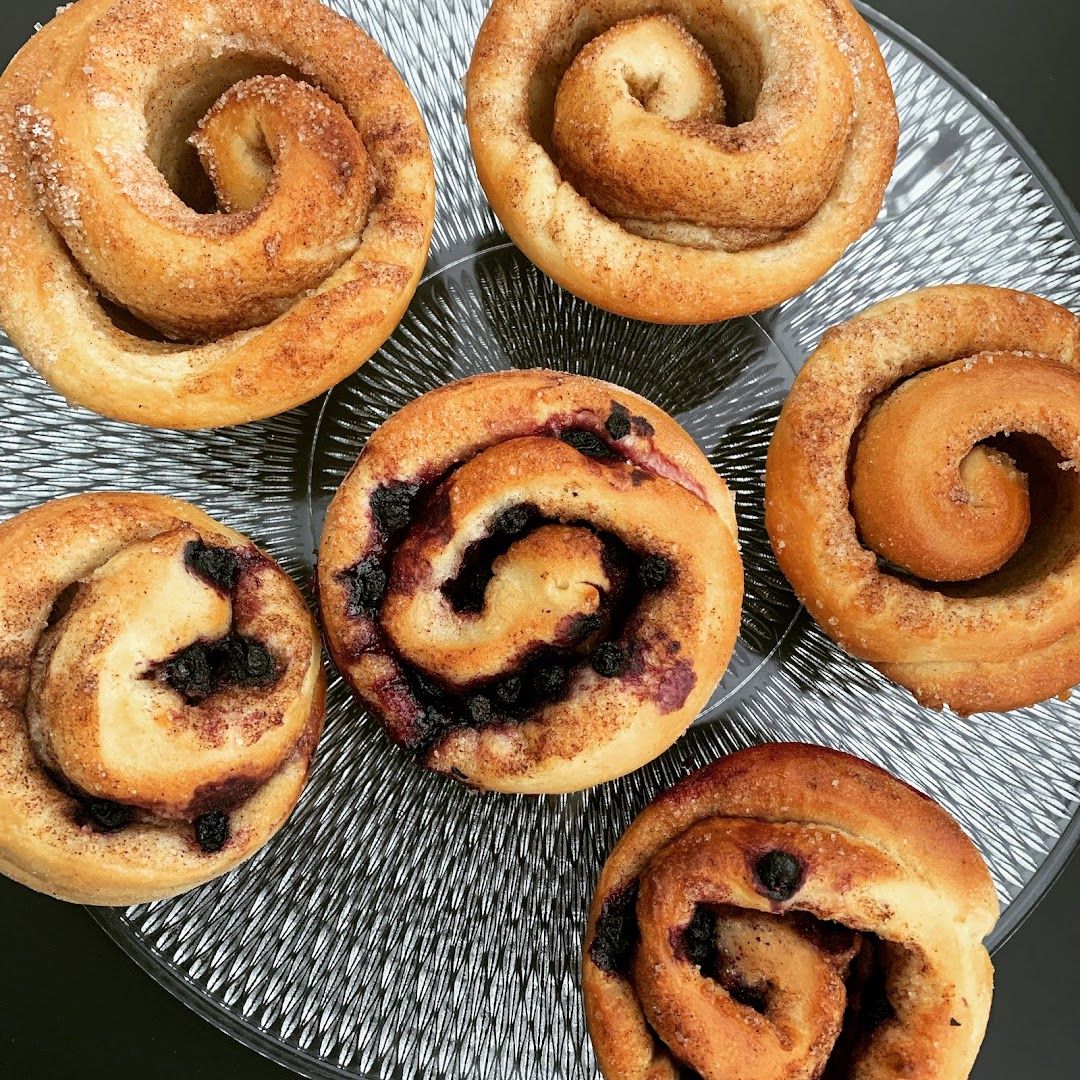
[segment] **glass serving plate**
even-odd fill
[[[0,377],[0,514],[86,488],[142,489],[186,497],[267,547],[301,582],[308,582],[325,506],[372,429],[410,398],[454,378],[490,369],[544,365],[610,379],[653,399],[688,427],[737,493],[748,586],[743,632],[730,672],[694,728],[663,757],[630,777],[579,794],[536,799],[478,795],[415,768],[332,678],[327,729],[309,787],[288,825],[260,854],[227,877],[172,901],[94,912],[104,928],[147,971],[200,1014],[257,1050],[304,1075],[379,1080],[569,1080],[595,1076],[579,990],[580,942],[594,879],[615,839],[653,796],[686,772],[736,748],[768,740],[801,740],[836,746],[877,762],[933,796],[957,816],[990,862],[1004,910],[992,947],[1013,931],[1060,871],[1080,832],[1080,703],[1053,702],[1011,714],[967,719],[925,711],[871,669],[842,655],[801,610],[772,560],[763,527],[762,474],[768,439],[792,377],[825,328],[890,294],[943,281],[974,281],[1027,289],[1077,309],[1080,286],[1080,222],[1061,190],[1020,135],[980,92],[902,29],[869,10],[894,79],[904,131],[898,163],[879,223],[822,282],[778,309],[721,325],[666,329],[606,315],[555,287],[506,241],[474,176],[464,124],[462,78],[487,0],[337,0],[336,5],[384,44],[416,94],[429,125],[438,176],[439,206],[428,274],[394,337],[359,373],[310,406],[267,421],[213,432],[181,433],[136,428],[68,408],[4,343]]]

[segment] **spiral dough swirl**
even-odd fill
[[[372,437],[329,508],[319,554],[319,593],[324,626],[335,662],[358,694],[383,720],[391,737],[431,767],[480,788],[531,793],[577,790],[632,770],[666,749],[694,719],[725,671],[738,629],[743,579],[731,495],[687,434],[667,414],[625,390],[596,380],[542,371],[515,371],[467,379],[426,394],[395,414]]]
[[[405,84],[377,46],[356,26],[313,0],[208,4],[202,0],[78,0],[27,43],[0,80],[0,323],[33,366],[68,399],[107,415],[154,426],[201,427],[234,424],[284,411],[317,395],[356,369],[389,335],[409,302],[426,259],[434,212],[432,161],[422,121]]]
[[[24,512],[0,526],[0,872],[62,899],[109,905],[137,903],[177,893],[224,872],[256,851],[281,825],[300,796],[323,721],[324,682],[318,633],[300,594],[287,575],[246,538],[221,526],[188,503],[153,495],[96,493],[63,499]]]
[[[604,865],[591,910],[582,965],[586,1014],[601,1070],[609,1080],[774,1080],[815,1080],[822,1076],[865,1079],[962,1080],[969,1075],[985,1031],[992,991],[992,966],[982,940],[997,920],[997,900],[987,868],[975,847],[944,809],[874,766],[834,751],[802,745],[772,745],[739,752],[691,776],[657,799],[628,829]]]
[[[781,414],[767,460],[765,521],[780,565],[812,615],[839,644],[912,691],[921,703],[965,713],[1021,707],[1067,692],[1080,678],[1080,318],[1047,301],[1022,293],[984,287],[956,286],[927,289],[877,306],[827,334],[799,375]]]
[[[665,0],[660,5],[634,0],[495,0],[477,40],[467,80],[467,119],[478,174],[495,211],[514,240],[542,269],[575,294],[619,314],[661,322],[706,322],[758,311],[797,294],[827,271],[876,218],[895,159],[898,128],[891,85],[873,34],[847,0]]]

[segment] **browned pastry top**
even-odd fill
[[[29,41],[0,78],[0,324],[34,367],[68,399],[111,417],[163,427],[220,427],[282,412],[319,394],[361,365],[392,331],[411,298],[426,259],[434,213],[433,168],[424,126],[409,91],[377,45],[353,23],[312,0],[212,4],[209,0],[78,0]]]

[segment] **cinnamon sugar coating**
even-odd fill
[[[766,523],[779,564],[813,617],[841,646],[910,690],[923,705],[967,713],[1023,707],[1069,691],[1080,679],[1080,383],[1080,317],[1050,302],[1022,293],[977,286],[942,286],[887,300],[827,333],[794,382],[770,447],[766,473]]]
[[[901,1075],[916,1080],[964,1080],[969,1074],[985,1032],[992,992],[992,966],[982,940],[997,920],[998,904],[988,869],[976,848],[944,809],[873,765],[826,748],[775,743],[735,753],[679,782],[640,813],[608,857],[597,885],[584,942],[583,976],[586,1016],[602,1074],[610,1080],[678,1080],[689,1073],[708,1080],[815,1079],[823,1075],[881,1080]]]
[[[434,213],[433,168],[424,125],[408,89],[378,46],[351,22],[312,0],[227,4],[198,0],[81,0],[60,13],[21,50],[0,79],[0,324],[32,365],[69,400],[114,418],[161,427],[194,428],[235,424],[285,411],[314,397],[359,367],[392,332],[411,298],[426,260]]]

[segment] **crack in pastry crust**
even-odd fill
[[[543,0],[495,0],[477,38],[466,82],[467,120],[478,175],[495,212],[513,239],[540,268],[580,297],[616,313],[657,322],[686,323],[714,321],[761,310],[795,295],[823,275],[875,221],[895,161],[898,127],[891,84],[872,32],[847,0],[667,0],[659,6],[635,0]]]
[[[292,579],[248,540],[180,500],[142,494],[94,493],[47,502],[0,525],[0,753],[0,873],[67,901],[112,905],[138,903],[176,894],[225,872],[258,850],[280,827],[301,794],[323,722],[325,687],[317,629]]]
[[[981,939],[994,927],[999,907],[985,863],[956,823],[937,805],[876,767],[836,751],[800,745],[770,745],[736,753],[692,775],[656,799],[632,824],[609,857],[598,883],[584,943],[583,978],[587,1018],[602,1073],[618,1080],[673,1080],[690,1075],[712,1080],[745,1080],[782,1075],[794,1078],[903,1076],[961,1080],[968,1075],[984,1035],[992,988],[992,968]]]
[[[433,167],[425,129],[411,94],[378,46],[353,23],[312,0],[213,5],[202,0],[78,0],[23,47],[0,80],[0,323],[29,362],[67,399],[114,418],[161,427],[194,428],[233,424],[276,414],[309,400],[359,367],[392,332],[410,300],[425,264],[434,216]]]
[[[766,469],[766,524],[780,566],[819,625],[843,647],[912,691],[921,704],[967,713],[1023,707],[1066,692],[1080,680],[1080,410],[1080,318],[1050,302],[1023,293],[977,286],[944,286],[883,302],[828,333],[797,377],[771,442]]]
[[[718,683],[735,644],[743,580],[731,495],[687,434],[668,415],[637,396],[597,380],[536,370],[495,373],[450,384],[407,405],[376,431],[329,507],[319,553],[319,595],[324,629],[335,662],[355,691],[382,719],[391,737],[429,766],[478,787],[525,792],[576,790],[629,771],[660,753],[687,727]]]

